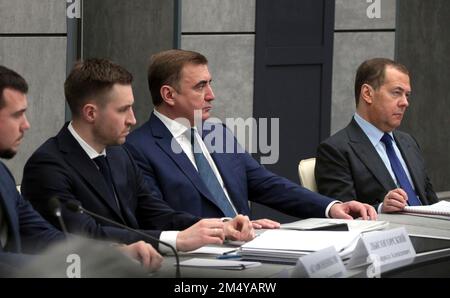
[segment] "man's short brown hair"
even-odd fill
[[[95,98],[100,101],[101,96],[112,89],[115,84],[127,85],[131,85],[133,78],[131,73],[121,66],[106,59],[97,59],[87,59],[83,61],[78,61],[75,65],[65,82],[64,86],[65,96],[73,116],[79,116],[81,113],[81,109],[89,98]],[[104,104],[107,102],[97,102],[100,104]]]
[[[362,84],[367,84],[371,86],[376,90],[384,83],[386,66],[390,66],[405,74],[409,75],[408,69],[403,65],[392,60],[385,58],[375,58],[364,61],[358,68],[355,79],[355,97],[356,105],[358,107]]]
[[[28,85],[24,78],[16,72],[4,66],[0,66],[0,110],[5,106],[5,101],[3,95],[3,91],[7,88],[22,92],[25,95],[28,91]]]
[[[148,70],[148,84],[154,106],[160,105],[163,101],[160,92],[161,87],[164,85],[170,85],[178,91],[179,89],[179,83],[181,76],[181,71],[186,64],[203,65],[209,64],[207,58],[198,52],[175,49],[172,49],[155,54],[151,58]]]

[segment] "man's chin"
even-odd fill
[[[16,154],[18,152],[13,150],[9,149],[7,150],[0,150],[0,158],[5,159],[9,159],[13,158]]]
[[[107,144],[106,143],[107,148],[109,146],[114,146],[123,145],[125,143],[126,139],[126,137],[120,137],[120,138],[113,140]]]

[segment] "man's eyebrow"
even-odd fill
[[[26,107],[22,109],[14,112],[13,115],[19,115],[25,113],[27,109],[27,107]]]
[[[212,80],[211,78],[208,82],[208,80],[202,80],[197,83],[194,87],[197,88],[195,87],[200,87],[202,85],[206,85],[206,84],[211,82]]]
[[[400,86],[395,86],[393,89],[395,90],[406,91],[406,89]]]

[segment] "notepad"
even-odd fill
[[[450,216],[450,202],[446,201],[441,201],[432,205],[418,206],[406,206],[403,210],[403,212],[410,213],[415,213],[432,215],[449,216]]]
[[[234,252],[236,251],[236,248],[224,246],[212,245],[207,245],[192,251],[187,252],[184,254],[204,254],[221,255]]]
[[[208,268],[212,269],[235,270],[244,270],[244,269],[256,267],[262,264],[259,262],[240,261],[232,260],[205,259],[201,258],[193,258],[182,262],[180,262],[180,266],[185,267]]]

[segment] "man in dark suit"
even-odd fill
[[[235,240],[250,240],[254,235],[249,219],[244,216],[237,216],[232,220],[225,222],[219,219],[202,219],[186,213],[174,211],[162,200],[153,197],[144,183],[143,176],[128,151],[121,145],[130,131],[130,127],[136,123],[132,107],[134,100],[131,87],[132,75],[124,68],[107,60],[97,59],[90,59],[77,63],[65,82],[65,96],[72,113],[72,121],[65,124],[58,135],[49,139],[35,151],[25,165],[22,186],[22,193],[45,218],[53,224],[58,225],[55,217],[48,210],[48,202],[54,196],[65,202],[69,201],[79,203],[86,209],[135,229],[144,229],[144,232],[169,243],[181,251],[187,251],[195,249],[206,244],[221,244],[226,237]],[[96,238],[104,238],[125,243],[148,239],[86,214],[75,213],[63,207],[62,213],[69,231]],[[158,243],[150,241],[157,248]],[[159,245],[160,250],[168,249]]]
[[[170,50],[153,55],[148,74],[149,86],[155,108],[148,122],[128,135],[126,145],[142,170],[154,196],[167,201],[172,208],[199,216],[230,216],[234,214],[250,214],[248,200],[263,204],[297,217],[321,217],[350,218],[355,215],[365,218],[376,216],[372,207],[355,202],[339,203],[331,199],[312,192],[268,171],[243,150],[239,147],[233,135],[222,125],[207,125],[214,96],[211,86],[211,76],[208,70],[206,57],[196,52],[180,50]],[[276,228],[280,224],[267,219],[253,221],[254,227]],[[212,148],[213,144],[206,141],[207,138],[224,141]],[[196,111],[199,115],[197,123],[193,118]]]
[[[402,210],[406,205],[425,205],[435,203],[437,199],[425,169],[425,163],[418,145],[414,138],[406,133],[396,130],[399,125],[409,104],[408,100],[411,92],[409,73],[405,66],[388,59],[376,58],[364,62],[358,67],[355,83],[356,113],[348,126],[321,143],[318,149],[315,173],[316,180],[319,192],[325,195],[331,196],[343,201],[355,199],[375,206],[379,212],[394,212]]]
[[[13,176],[4,164],[0,161],[0,276],[9,276],[34,259],[31,255],[26,255],[39,253],[49,246],[57,243],[65,239],[64,234],[47,222],[34,210],[29,202],[23,198],[17,190]],[[28,90],[28,84],[18,73],[0,65],[0,158],[10,159],[15,156],[26,131],[30,126],[25,114],[27,107],[27,101],[26,94]],[[121,247],[122,251],[139,259],[150,269],[155,269],[159,268],[162,258],[151,246],[142,242],[125,247]]]

